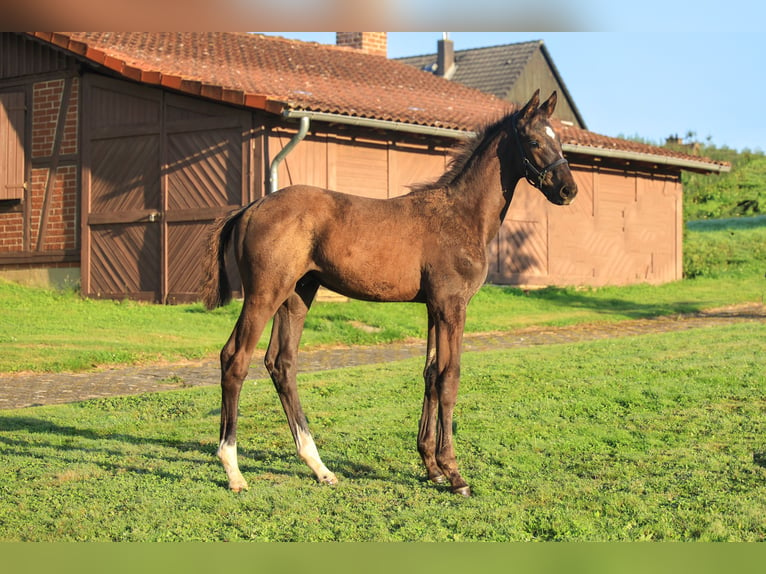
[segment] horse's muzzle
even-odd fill
[[[578,191],[576,186],[569,186],[563,185],[559,190],[559,196],[561,201],[561,205],[567,205],[571,203],[574,199]]]

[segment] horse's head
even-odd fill
[[[567,161],[563,155],[560,142],[549,121],[556,105],[557,95],[555,90],[545,103],[539,106],[539,90],[537,90],[527,104],[520,110],[511,116],[512,138],[516,140],[520,157],[518,161],[522,163],[524,176],[532,185],[540,190],[550,202],[559,205],[566,205],[572,202],[577,193],[577,187]]]

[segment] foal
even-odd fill
[[[227,474],[230,489],[237,491],[248,488],[237,464],[236,436],[239,395],[256,345],[269,318],[274,318],[265,364],[279,395],[299,454],[321,483],[336,484],[337,478],[321,461],[296,391],[296,357],[305,317],[320,285],[347,296],[370,301],[424,302],[428,315],[428,329],[424,403],[416,442],[430,481],[449,482],[452,491],[469,497],[470,488],[459,472],[453,448],[452,417],[457,395],[466,305],[487,278],[487,247],[497,234],[519,180],[525,176],[552,204],[569,205],[578,190],[549,120],[556,103],[556,92],[539,106],[539,89],[522,109],[489,126],[456,160],[437,182],[415,188],[409,194],[386,200],[370,199],[307,186],[291,186],[264,197],[218,221],[211,237],[204,301],[208,309],[225,303],[232,297],[223,259],[227,244],[233,239],[244,295],[241,315],[221,354],[222,406],[218,455]]]

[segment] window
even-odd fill
[[[24,138],[25,130],[25,92],[0,92],[0,201],[18,201],[23,199],[25,184]]]

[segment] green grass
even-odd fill
[[[487,353],[465,353],[456,416],[456,448],[461,467],[475,494],[466,500],[424,480],[415,443],[422,391],[421,360],[341,370],[300,377],[301,394],[324,462],[341,477],[337,487],[320,487],[297,457],[273,386],[265,380],[249,381],[242,393],[239,441],[241,466],[251,490],[238,494],[228,492],[224,473],[214,456],[217,441],[219,390],[210,387],[0,412],[0,541],[102,540],[129,541],[211,540],[318,541],[714,540],[759,541],[766,540],[766,388],[765,323],[755,322],[690,331]]]
[[[167,360],[172,361],[214,356],[229,336],[240,309],[239,302],[208,313],[199,305],[159,306],[126,301],[119,302],[82,299],[74,291],[60,292],[27,288],[0,280],[0,372],[35,371],[81,371],[97,367]],[[528,292],[515,288],[485,286],[474,298],[468,309],[466,332],[504,331],[535,325],[567,325],[598,321],[611,321],[690,312],[744,302],[763,302],[766,291],[766,217],[719,221],[689,223],[685,240],[685,271],[691,279],[659,286],[639,285],[593,289],[551,288]],[[317,302],[309,314],[302,341],[303,346],[346,344],[374,344],[425,336],[426,319],[423,305],[352,302]],[[268,338],[268,328],[261,340],[262,347]]]
[[[684,275],[691,278],[702,276],[713,278],[726,277],[763,277],[766,273],[766,215],[757,217],[694,221],[687,224],[687,239],[685,243],[684,262]]]
[[[688,220],[737,217],[756,215],[766,213],[766,155],[762,152],[753,153],[749,152],[736,153],[731,150],[719,150],[712,148],[702,149],[701,155],[730,162],[731,172],[718,175],[704,175],[683,172],[682,179],[684,190],[684,217]]]

